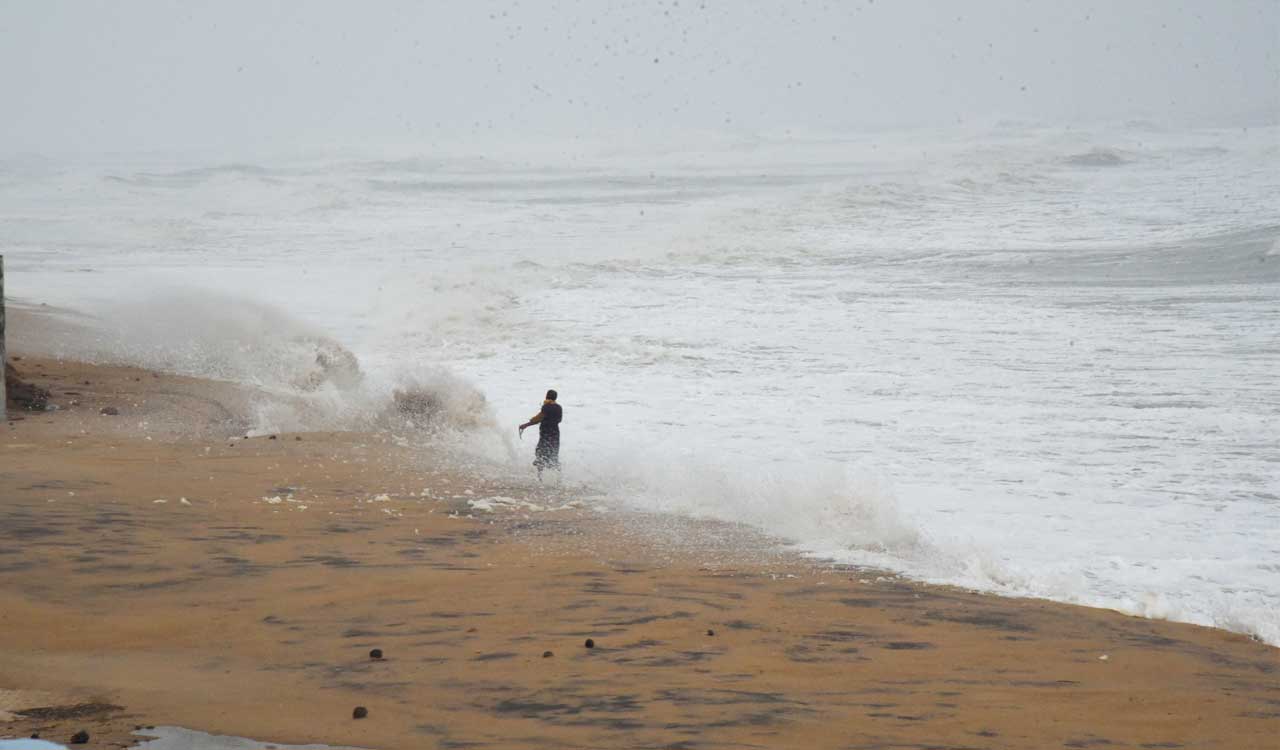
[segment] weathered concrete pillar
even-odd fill
[[[5,368],[7,363],[5,343],[5,335],[6,331],[5,322],[4,268],[4,256],[0,254],[0,421],[7,419],[7,387],[5,375]]]

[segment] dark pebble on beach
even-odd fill
[[[73,735],[70,740],[70,744],[84,744],[88,743],[90,735],[87,731],[81,730]]]
[[[584,646],[589,649],[593,649],[595,647],[595,643],[593,639],[589,638],[585,640]]]
[[[108,406],[109,407],[104,407],[100,410],[100,414],[104,415],[113,416],[119,415],[119,411],[116,407]]]
[[[707,636],[713,636],[715,635],[715,631],[713,629],[709,629],[705,632]]]
[[[302,437],[300,436],[295,436],[295,441],[302,441]]]
[[[31,739],[39,739],[39,733],[37,732],[33,732],[30,736]]]
[[[544,651],[542,655],[543,658],[549,658],[554,656],[553,652],[549,650],[548,651]]]
[[[354,708],[352,715],[354,719],[362,719],[367,717],[368,713],[367,708],[362,706],[358,706]]]
[[[369,653],[370,658],[375,660],[379,660],[383,658],[383,651],[380,649],[374,648]]]
[[[277,440],[277,436],[275,435],[270,435],[269,438],[269,440]]]

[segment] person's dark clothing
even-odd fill
[[[554,402],[548,402],[543,404],[541,411],[542,418],[539,423],[540,437],[554,436],[557,440],[559,436],[559,425],[563,417],[563,411],[561,406]]]
[[[560,444],[560,438],[559,425],[563,417],[563,410],[559,404],[552,402],[543,403],[541,411],[542,418],[539,424],[540,439],[536,448],[534,465],[540,470],[544,468],[559,468],[558,456]]]

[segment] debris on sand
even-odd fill
[[[46,390],[25,381],[11,364],[5,363],[6,404],[12,410],[39,411],[45,411],[49,405],[50,393]]]

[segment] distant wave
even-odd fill
[[[1280,283],[1280,225],[1268,225],[1234,231],[1212,233],[1171,243],[1158,243],[1145,246],[1038,254],[1036,262],[1023,268],[1027,274],[1047,283],[1078,283],[1104,285],[1155,285]]]
[[[1119,150],[1100,147],[1096,147],[1085,152],[1074,154],[1066,157],[1062,160],[1067,164],[1075,166],[1092,167],[1112,167],[1124,165],[1133,162],[1132,158]]]
[[[251,164],[228,164],[160,173],[140,172],[130,176],[108,175],[103,179],[108,181],[136,185],[166,187],[186,187],[202,184],[219,178],[232,177],[253,178],[266,181],[274,181],[283,176],[278,170]]]

